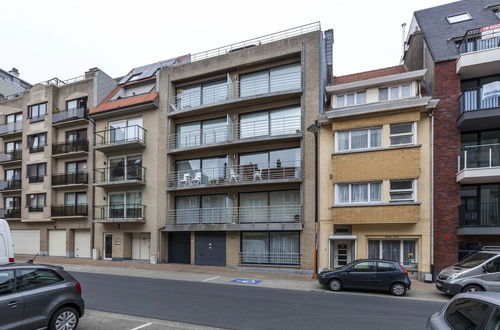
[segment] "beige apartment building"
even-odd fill
[[[356,259],[367,258],[379,258],[399,261],[416,277],[430,272],[431,259],[432,201],[432,153],[431,149],[432,123],[432,112],[437,102],[428,95],[422,81],[426,70],[407,72],[403,66],[393,67],[334,78],[334,84],[326,88],[331,107],[322,116],[319,138],[319,206],[320,220],[319,265],[320,269],[342,266]]]

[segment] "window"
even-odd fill
[[[386,262],[377,262],[377,271],[380,272],[387,272],[396,271],[396,266],[395,268],[394,264]]]
[[[301,88],[301,67],[300,63],[287,65],[273,68],[241,75],[240,78],[240,97],[245,97],[293,90]]]
[[[414,180],[390,180],[390,202],[410,201],[415,201],[414,186]]]
[[[176,95],[176,105],[177,109],[185,109],[211,104],[222,101],[227,100],[229,93],[229,86],[226,78],[220,80],[185,86],[177,88]]]
[[[31,183],[39,182],[43,182],[44,177],[46,174],[46,163],[36,163],[38,164],[33,164],[27,165],[27,171],[30,184]]]
[[[226,195],[221,194],[219,195],[187,196],[177,197],[175,201],[176,213],[176,224],[207,224],[232,223],[231,210],[227,207],[230,202]]]
[[[294,134],[301,131],[301,110],[300,105],[266,111],[262,111],[240,115],[239,124],[239,135],[240,139],[261,136],[292,134]]]
[[[76,162],[68,162],[65,164],[66,174],[86,173],[87,171],[87,161],[78,161]]]
[[[372,182],[370,183],[363,183],[341,184],[336,185],[337,189],[336,195],[338,204],[370,203],[374,203],[381,202],[381,192],[382,182]]]
[[[19,197],[4,197],[4,206],[7,215],[13,215],[13,213],[18,213],[20,217],[21,197],[17,196]]]
[[[355,272],[375,272],[376,270],[376,263],[371,261],[367,262],[362,262],[358,263],[351,268],[350,271]]]
[[[67,206],[86,205],[87,203],[86,193],[84,192],[72,192],[70,193],[65,193],[64,198],[64,204]]]
[[[410,97],[412,96],[411,85],[409,84],[404,84],[406,85],[395,86],[380,88],[379,89],[379,101],[385,101],[398,99]]]
[[[405,265],[414,265],[418,263],[417,254],[416,256],[417,246],[417,240],[407,239],[409,240],[374,240],[370,239],[368,242],[368,258],[373,259],[382,259],[395,261]]]
[[[489,273],[496,273],[500,272],[500,257],[498,257],[488,262],[485,266],[485,270]]]
[[[14,292],[14,283],[15,285],[14,276],[14,271],[10,270],[0,270],[0,296],[12,293]]]
[[[378,127],[377,128],[373,128],[357,130],[336,132],[336,137],[337,141],[336,145],[337,151],[359,150],[377,148],[381,147],[382,128]]]
[[[243,232],[241,242],[241,253],[240,262],[243,264],[261,264],[284,265],[300,265],[300,256],[299,233],[293,232]]]
[[[127,82],[130,82],[138,80],[141,75],[141,73],[139,73],[131,75]]]
[[[230,126],[227,125],[227,117],[214,119],[176,125],[176,131],[175,144],[176,148],[186,148],[193,147],[205,144],[210,144],[222,142],[226,142],[229,133]]]
[[[30,212],[41,212],[46,205],[46,198],[45,200],[46,194],[44,193],[40,193],[42,194],[28,194],[27,196],[27,200],[29,211]]]
[[[124,193],[115,193],[109,194],[109,218],[134,219],[143,218],[142,196],[142,192],[130,192]]]
[[[67,131],[65,134],[66,134],[66,142],[72,142],[83,141],[87,141],[87,129],[82,129],[80,130]]]
[[[133,155],[129,156],[109,158],[109,181],[113,182],[115,181],[138,180],[143,180],[142,155]]]
[[[13,142],[9,142],[5,143],[5,151],[8,153],[13,153],[17,151],[21,151],[22,149],[22,142],[20,141],[11,141]]]
[[[469,329],[479,329],[485,315],[489,307],[486,303],[470,299],[458,299],[445,311],[445,319],[449,326],[453,329],[458,329],[462,330]]]
[[[14,131],[21,130],[22,128],[22,113],[19,113],[15,114],[5,115],[5,122],[7,126],[8,124],[8,131]]]
[[[240,193],[239,198],[239,208],[238,219],[239,223],[275,223],[298,222],[300,218],[300,195],[298,190],[288,190],[286,191],[260,192],[250,193]]]
[[[10,169],[4,171],[4,177],[5,181],[20,181],[21,179],[21,169]]]
[[[462,13],[460,14],[454,15],[446,17],[447,20],[449,24],[453,24],[462,22],[467,21],[472,19],[471,15],[468,13]]]
[[[108,143],[116,143],[134,141],[144,141],[144,130],[142,126],[143,122],[142,117],[136,118],[130,118],[126,120],[113,121],[109,123],[109,135],[105,136]]]
[[[86,109],[87,105],[87,97],[82,97],[84,98],[80,98],[72,100],[66,102],[66,108],[67,110],[82,109]]]
[[[402,145],[415,144],[414,133],[415,123],[404,123],[402,124],[390,124],[390,140],[391,146]]]
[[[28,140],[29,148],[30,153],[41,152],[44,150],[44,146],[48,145],[47,144],[47,133],[41,133],[37,134],[28,136]]]
[[[45,116],[47,113],[47,103],[42,103],[35,105],[29,106],[28,111],[28,117],[30,120],[30,122],[34,122],[43,121]]]
[[[363,92],[359,92],[342,95],[338,95],[337,97],[336,108],[340,108],[341,107],[358,105],[367,103],[366,102],[366,91],[361,91]]]
[[[17,291],[23,291],[35,289],[41,287],[52,284],[62,281],[62,278],[58,274],[51,270],[47,269],[21,269],[16,271],[16,275]]]
[[[221,157],[217,157],[198,159],[184,160],[176,161],[177,181],[180,184],[187,184],[191,183],[204,184],[208,184],[220,182],[224,182],[229,172],[228,161],[226,156]]]

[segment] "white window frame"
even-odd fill
[[[380,87],[378,90],[379,96],[378,98],[379,102],[385,102],[393,100],[402,99],[413,97],[415,96],[413,85],[412,83],[404,83],[406,84],[388,86]],[[382,89],[387,89],[387,100],[381,100],[380,97],[380,90]],[[410,92],[409,96],[402,96],[403,86],[409,86],[410,90]],[[398,96],[393,98],[391,95],[391,88],[398,88]]]
[[[383,254],[382,243],[384,241],[399,241],[400,243],[400,260],[398,261],[401,265],[406,266],[411,265],[413,264],[404,264],[404,254],[403,256],[404,250],[404,241],[413,241],[415,245],[415,254],[413,259],[415,260],[415,265],[419,265],[419,253],[418,247],[419,249],[419,243],[418,245],[419,239],[417,238],[393,238],[395,239],[389,238],[370,238],[366,240],[369,241],[379,241],[379,259],[382,259]],[[369,256],[369,246],[368,241],[366,245],[367,247],[367,254],[365,255]]]
[[[335,184],[335,205],[353,205],[376,204],[381,204],[383,200],[383,181],[373,181],[369,182],[359,182],[345,183],[341,183]],[[352,185],[357,185],[359,184],[368,184],[368,201],[358,202],[352,202]],[[372,184],[376,184],[374,183],[380,184],[380,200],[374,201],[370,201],[371,195]],[[339,197],[340,195],[339,190],[339,186],[343,186],[348,185],[349,202],[340,202]]]
[[[400,146],[415,145],[417,140],[417,131],[416,122],[408,122],[404,123],[398,123],[390,124],[389,127],[389,142],[391,147],[398,146]],[[412,131],[411,133],[407,133],[391,134],[391,126],[396,125],[403,125],[406,124],[412,124]],[[413,140],[409,143],[397,144],[392,144],[392,137],[397,137],[408,136],[411,135]]]
[[[336,95],[336,104],[335,108],[339,108],[346,107],[354,106],[358,105],[365,104],[367,103],[366,96],[367,98],[366,91],[365,89],[364,91],[360,91],[352,93],[348,93],[340,95]],[[354,97],[354,104],[350,105],[347,105],[347,98],[349,95],[353,95]],[[358,96],[359,94],[363,94],[365,95],[365,99],[364,102],[359,102],[358,100]],[[341,97],[343,99],[342,106],[341,104],[340,106],[338,101]]]
[[[406,202],[416,202],[417,200],[417,181],[414,179],[399,179],[397,180],[390,180],[389,183],[389,193],[390,201],[391,203]],[[391,189],[391,183],[394,182],[406,182],[408,181],[412,182],[412,188],[410,189]],[[404,194],[409,193],[413,194],[411,199],[392,199],[392,193],[396,194],[400,194],[398,193]]]
[[[374,127],[358,129],[340,131],[336,131],[335,134],[335,151],[340,153],[345,152],[355,151],[368,150],[378,149],[382,147],[382,143],[383,127],[379,126],[378,127]],[[368,147],[366,148],[358,148],[354,149],[353,150],[351,140],[352,142],[351,133],[354,131],[366,131],[364,130],[368,131],[368,141],[367,143]],[[339,133],[346,133],[346,131],[349,135],[349,148],[345,150],[340,150],[339,145],[340,140],[339,139]],[[380,141],[380,145],[376,147],[371,147],[371,131],[376,129],[380,129],[381,137]]]
[[[467,12],[462,13],[448,16],[446,18],[449,24],[454,24],[470,20],[472,20],[472,19],[471,15]]]

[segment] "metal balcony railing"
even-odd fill
[[[22,121],[18,122],[9,123],[1,125],[0,126],[0,135],[10,134],[14,133],[21,132],[23,127],[22,122]]]
[[[84,172],[79,172],[79,173],[57,174],[52,175],[52,186],[66,185],[81,184],[88,184],[88,173]]]
[[[467,31],[463,38],[458,47],[460,55],[461,54],[467,53],[495,48],[500,47],[500,37],[495,36],[499,34],[494,34],[492,30],[487,30],[483,29],[472,29]]]
[[[279,162],[242,165],[237,165],[191,170],[172,172],[167,175],[168,185],[171,188],[180,188],[195,187],[199,185],[212,185],[227,184],[250,183],[268,182],[291,179],[300,179],[302,175],[302,170],[301,161],[277,161]]]
[[[474,168],[483,168],[500,167],[500,144],[484,144],[486,145],[467,146],[462,148],[460,156],[458,158],[458,162],[459,170]]]
[[[16,151],[12,151],[0,154],[0,162],[6,162],[13,161],[17,161],[22,159],[22,150],[14,150]]]
[[[53,217],[74,216],[87,216],[88,214],[88,205],[86,204],[78,204],[76,205],[66,205],[52,206],[51,209],[51,216]]]
[[[212,225],[217,224],[259,224],[282,223],[301,223],[302,205],[272,205],[274,206],[250,207],[236,207],[230,208],[226,207],[220,208],[201,208],[183,209],[167,210],[167,225],[181,225],[208,224]]]
[[[475,88],[473,89],[469,89],[462,92],[459,98],[460,109],[460,113],[471,111],[493,109],[500,108],[500,97],[496,96],[487,96],[483,97],[483,88]]]
[[[65,142],[54,144],[52,146],[52,154],[55,155],[76,152],[88,152],[89,148],[89,144],[87,140],[80,140],[78,141]]]
[[[129,181],[145,181],[146,168],[138,165],[131,165],[127,166],[120,166],[103,168],[99,168],[94,170],[94,183],[123,183]]]
[[[229,125],[225,124],[217,127],[205,128],[193,131],[180,133],[169,135],[168,140],[170,149],[178,149],[193,148],[204,145],[209,145],[232,141],[258,137],[294,134],[301,132],[301,116],[288,116],[290,117],[272,118],[267,120],[263,120],[247,122],[242,122]]]
[[[52,122],[54,123],[58,123],[73,120],[85,118],[87,118],[87,109],[85,108],[72,108],[74,109],[69,109],[62,111],[53,113],[52,118]]]
[[[4,191],[7,190],[12,190],[21,189],[22,183],[22,181],[20,180],[8,180],[4,181],[0,181],[0,190]]]
[[[500,203],[496,202],[485,202],[472,205],[463,205],[459,206],[459,227],[500,227]]]
[[[71,78],[64,80],[58,79],[60,78],[55,77],[46,81],[41,82],[40,84],[49,85],[54,85],[59,87],[62,86],[80,81],[82,81],[86,79],[86,76],[84,75],[80,75],[82,76],[79,76]]]
[[[41,146],[30,146],[29,149],[29,153],[33,153],[42,152],[44,151],[44,147],[43,145]]]
[[[139,143],[145,143],[145,137],[146,129],[138,125],[133,125],[117,128],[113,128],[96,132],[95,135],[95,146],[101,146],[117,144],[132,142]]]
[[[110,205],[94,206],[94,220],[97,222],[134,222],[143,221],[145,218],[145,205],[134,204],[130,204],[126,205],[125,204],[121,205]]]
[[[28,206],[28,211],[31,212],[43,212],[43,210],[45,206]]]
[[[240,265],[268,265],[273,266],[296,267],[300,267],[301,255],[300,253],[271,252],[239,252],[239,261]]]
[[[1,209],[0,210],[0,218],[4,219],[21,218],[21,209],[19,208],[6,208],[8,209],[3,208]]]

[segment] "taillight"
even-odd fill
[[[8,261],[10,263],[14,263],[15,259],[14,261],[14,258],[9,258]]]
[[[76,285],[74,286],[80,296],[82,295],[82,289],[80,283],[76,283],[78,284],[74,284]]]
[[[404,275],[408,276],[409,274],[407,270],[400,264],[399,265],[399,266],[404,274]]]

